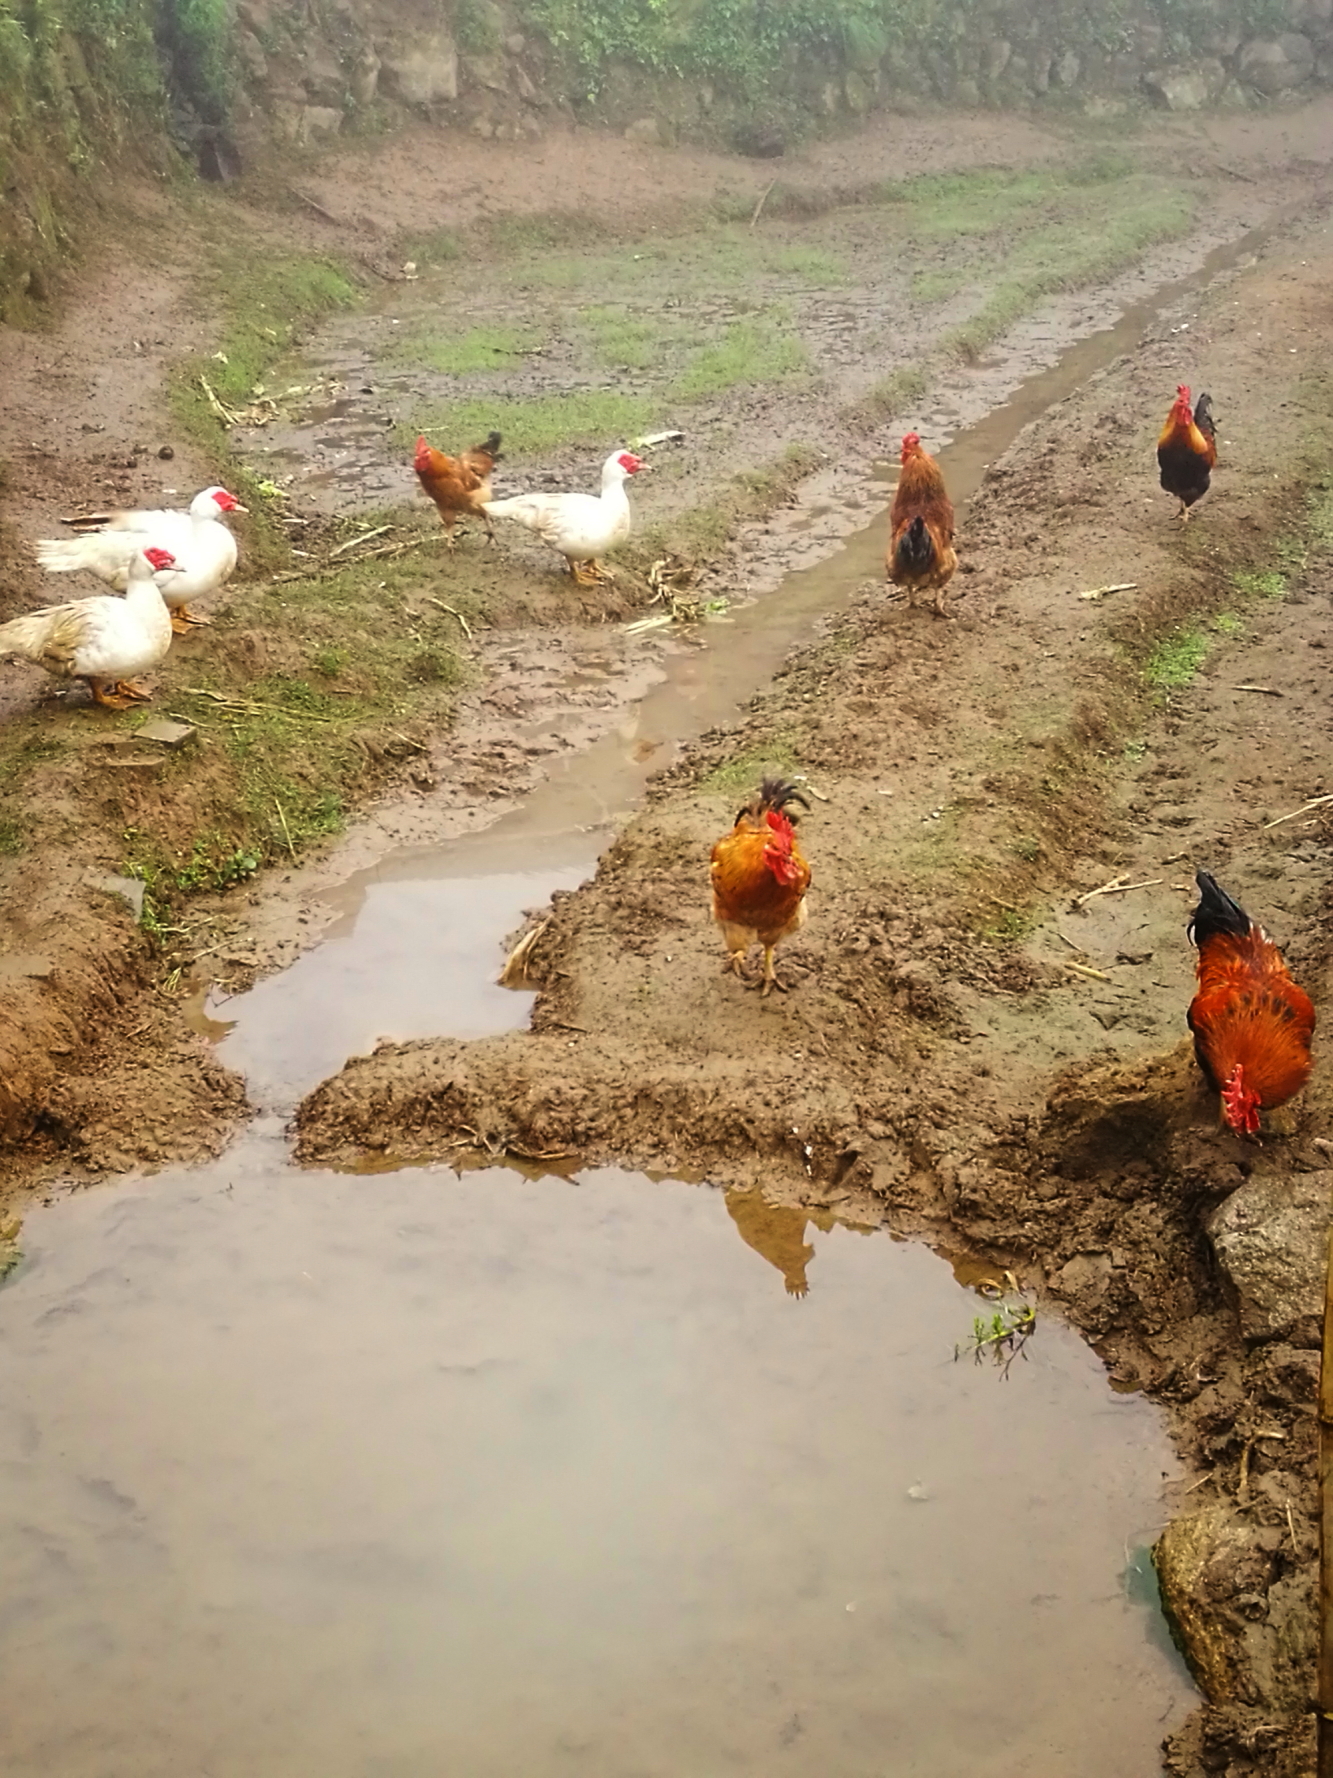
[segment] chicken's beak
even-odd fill
[[[231,510],[236,513],[249,515],[249,508],[238,502]]]

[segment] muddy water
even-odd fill
[[[26,1224],[27,1265],[0,1295],[0,1454],[7,1511],[0,1534],[0,1763],[8,1778],[363,1778],[370,1774],[545,1778],[784,1772],[816,1778],[1117,1777],[1154,1770],[1156,1745],[1191,1693],[1134,1583],[1171,1459],[1155,1410],[1109,1390],[1099,1363],[1067,1330],[1047,1322],[1009,1376],[951,1358],[981,1304],[925,1249],[763,1208],[756,1196],[601,1172],[569,1181],[499,1172],[279,1177],[271,1134],[257,1129],[210,1168],[65,1200]]]

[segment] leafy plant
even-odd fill
[[[969,1340],[955,1345],[954,1352],[955,1361],[969,1353],[979,1365],[988,1355],[1006,1378],[1015,1360],[1026,1355],[1026,1345],[1037,1330],[1037,1308],[1020,1289],[1012,1273],[1005,1272],[1007,1291],[998,1285],[983,1286],[984,1293],[996,1298],[997,1306],[989,1316],[975,1316]]]

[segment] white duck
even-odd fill
[[[628,539],[633,517],[623,483],[646,466],[628,449],[610,455],[602,466],[600,498],[580,493],[527,494],[485,503],[482,510],[490,516],[511,518],[528,527],[566,557],[571,575],[579,585],[594,585],[614,576],[600,566],[598,558]]]
[[[131,560],[149,546],[170,551],[176,559],[176,570],[160,588],[172,609],[172,629],[179,633],[212,620],[188,610],[188,600],[217,590],[229,579],[237,563],[237,541],[221,519],[221,513],[247,511],[227,489],[215,485],[198,493],[187,510],[133,510],[82,516],[63,520],[81,534],[72,539],[38,541],[36,548],[39,565],[54,573],[88,570],[119,591],[125,589]]]
[[[171,616],[160,589],[162,580],[177,572],[171,552],[152,546],[136,554],[129,566],[125,597],[103,594],[25,614],[0,627],[0,656],[15,656],[34,662],[59,679],[87,679],[95,703],[121,711],[134,702],[146,701],[149,695],[133,677],[158,665],[169,651],[173,633]]]

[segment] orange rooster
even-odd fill
[[[757,939],[764,949],[761,996],[766,997],[774,987],[784,992],[787,985],[777,979],[773,961],[776,945],[803,925],[807,917],[805,898],[811,879],[810,868],[796,843],[794,818],[785,813],[792,802],[811,807],[793,784],[776,777],[766,777],[752,800],[739,811],[732,830],[714,845],[711,855],[712,907],[714,920],[720,925],[729,955],[725,968],[734,972],[747,986],[759,985],[743,969],[749,944]]]
[[[1220,1094],[1222,1121],[1239,1135],[1257,1135],[1260,1109],[1280,1106],[1302,1089],[1310,1074],[1315,1011],[1309,996],[1291,980],[1278,948],[1206,871],[1196,873],[1201,897],[1187,932],[1198,948],[1197,973],[1199,987],[1187,1014],[1199,1064],[1211,1088]]]
[[[887,560],[888,579],[906,590],[909,605],[915,605],[918,591],[933,591],[935,614],[945,616],[944,592],[959,562],[953,544],[955,516],[938,464],[922,449],[919,435],[911,431],[902,440],[900,476],[890,514],[891,540]]]
[[[1170,410],[1158,442],[1157,453],[1161,487],[1180,501],[1179,517],[1182,524],[1188,521],[1190,508],[1209,490],[1211,471],[1216,462],[1215,427],[1211,412],[1211,397],[1203,392],[1191,412],[1191,391],[1188,385],[1178,385],[1176,402]]]
[[[423,435],[417,439],[413,466],[423,489],[437,506],[449,548],[455,545],[455,527],[460,516],[473,513],[483,519],[489,540],[494,541],[494,525],[483,505],[492,499],[491,476],[495,464],[500,461],[501,434],[493,431],[484,442],[453,458],[431,447]]]

